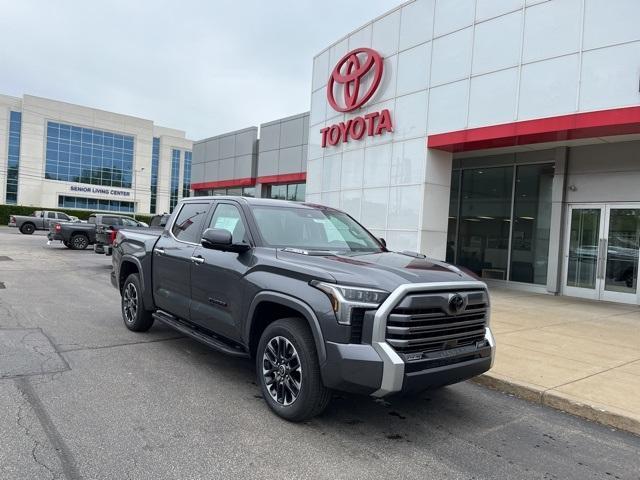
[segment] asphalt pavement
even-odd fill
[[[640,479],[640,438],[466,382],[415,397],[376,401],[371,398],[336,394],[329,409],[321,416],[303,424],[287,423],[270,413],[255,382],[252,362],[221,355],[158,324],[145,334],[130,333],[121,322],[118,292],[109,285],[110,257],[87,251],[71,251],[57,243],[47,247],[43,233],[23,236],[14,229],[0,228],[0,479],[210,479],[221,478],[340,479],[344,478],[453,479]]]

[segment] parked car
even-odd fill
[[[493,363],[495,344],[489,325],[489,296],[486,285],[457,268],[417,253],[393,252],[347,214],[328,207],[275,200],[234,197],[196,197],[181,201],[163,232],[140,229],[119,231],[114,246],[111,282],[121,292],[121,312],[125,326],[132,331],[148,331],[155,319],[217,350],[239,357],[251,357],[255,361],[258,384],[269,407],[277,414],[291,421],[300,421],[320,413],[327,406],[333,389],[381,397],[397,393],[416,392],[465,380],[487,371]]]
[[[112,245],[116,237],[118,231],[123,228],[131,229],[132,228],[140,228],[163,229],[170,215],[167,214],[153,216],[150,225],[126,217],[122,217],[120,222],[111,224],[100,224],[96,225],[96,240],[94,246],[94,252],[100,254],[112,255]]]
[[[19,215],[10,215],[8,226],[11,227],[17,227],[21,233],[31,235],[37,230],[48,230],[53,223],[60,222],[70,222],[74,221],[73,218],[77,221],[77,217],[72,217],[63,212],[51,211],[34,211],[31,215],[27,216]]]
[[[48,237],[49,241],[57,240],[62,242],[66,246],[71,249],[78,250],[86,249],[89,245],[93,245],[96,241],[96,229],[97,225],[106,225],[121,224],[124,218],[138,224],[132,218],[116,214],[108,214],[94,213],[89,216],[87,223],[58,222],[50,226]]]

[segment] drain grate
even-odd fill
[[[0,256],[0,261],[13,261],[13,259],[11,257],[7,256]]]

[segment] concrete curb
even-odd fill
[[[575,397],[550,389],[545,390],[539,386],[516,381],[510,378],[493,373],[488,373],[472,379],[473,382],[495,390],[514,395],[528,401],[546,406],[611,427],[629,432],[640,436],[640,417],[618,409],[594,403],[587,403]]]

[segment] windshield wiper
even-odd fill
[[[326,250],[308,249],[295,248],[291,247],[287,247],[282,249],[282,251],[286,252],[312,256],[338,255],[335,251]]]

